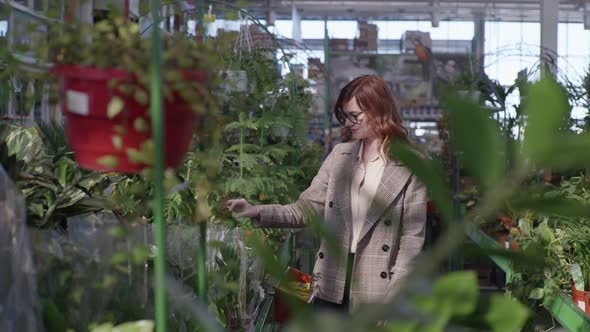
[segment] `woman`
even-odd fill
[[[336,118],[343,126],[341,133],[344,142],[335,146],[321,167],[308,189],[303,192],[295,203],[288,205],[265,205],[253,206],[243,199],[229,199],[225,206],[230,210],[238,212],[237,217],[255,218],[257,227],[278,227],[291,228],[302,227],[315,213],[323,218],[324,224],[339,240],[335,247],[323,239],[317,254],[313,275],[313,290],[316,304],[348,311],[363,303],[386,303],[401,286],[424,242],[426,219],[426,190],[410,170],[388,153],[389,143],[394,140],[407,141],[407,131],[402,125],[400,115],[385,82],[377,76],[366,75],[354,79],[342,89],[334,109]]]

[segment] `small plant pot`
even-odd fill
[[[577,290],[574,283],[572,281],[571,285],[572,291],[572,299],[575,305],[577,306],[589,316],[590,316],[590,291],[583,291]]]
[[[139,103],[133,95],[126,95],[109,85],[109,81],[114,80],[118,82],[137,82],[132,73],[118,69],[106,69],[73,65],[60,65],[53,68],[52,72],[59,78],[60,91],[67,139],[77,161],[83,168],[102,171],[113,171],[121,173],[137,173],[149,165],[147,161],[132,157],[134,152],[143,151],[144,145],[152,139],[149,111],[149,94],[145,93],[145,103]],[[163,117],[165,161],[166,167],[177,167],[182,161],[185,153],[190,147],[199,117],[189,104],[178,95],[163,99],[164,112]],[[108,114],[109,104],[114,97],[118,97],[123,103],[122,110],[113,116]],[[194,82],[204,81],[205,77],[201,72],[184,73],[185,79]]]
[[[515,251],[519,251],[519,246],[517,241],[511,239],[511,237],[506,234],[498,233],[495,236],[496,240],[506,249],[509,249]]]
[[[289,293],[288,290],[279,285],[276,288],[276,299],[274,313],[275,321],[279,323],[287,323],[292,317],[292,311],[289,304],[294,302],[305,303],[309,297],[309,291],[303,295],[301,290],[296,294]],[[287,279],[295,289],[300,288],[304,290],[306,286],[311,284],[311,276],[304,273],[296,269],[289,267],[287,272],[288,274]]]

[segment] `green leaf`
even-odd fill
[[[532,233],[532,222],[530,219],[526,218],[520,218],[518,221],[518,227],[524,235],[528,236],[530,237]]]
[[[148,131],[148,124],[146,120],[143,118],[139,117],[134,120],[134,127],[137,132],[144,133]]]
[[[441,214],[441,216],[445,222],[449,222],[453,220],[453,215],[451,195],[448,185],[445,181],[441,165],[433,160],[426,159],[408,145],[403,143],[393,141],[390,146],[390,152],[393,157],[403,162],[405,166],[412,170],[414,173],[422,182],[427,187],[429,195],[434,201],[438,210]]]
[[[494,332],[507,332],[518,331],[523,325],[530,314],[529,310],[519,302],[509,297],[501,295],[495,294],[490,297],[490,307],[484,318],[485,322],[487,322]]]
[[[63,188],[65,188],[67,184],[67,178],[68,164],[62,160],[58,164],[57,169],[58,177],[58,181],[59,185]]]
[[[148,247],[147,247],[143,245],[135,247],[132,251],[131,254],[132,261],[136,264],[140,264],[144,262],[144,260],[148,259],[150,255],[150,251]]]
[[[68,326],[67,321],[63,314],[59,309],[57,305],[51,300],[44,300],[42,304],[43,306],[43,320],[45,324],[45,328],[46,328],[50,331],[65,331]]]
[[[119,162],[118,157],[111,155],[107,155],[97,159],[97,163],[102,166],[112,169],[117,167]]]
[[[413,321],[409,321],[402,320],[398,321],[392,322],[387,325],[385,330],[389,332],[419,332],[421,328],[418,323],[418,322]]]
[[[544,151],[536,151],[534,154],[534,159],[537,165],[537,166],[550,167],[559,170],[566,170],[590,164],[590,140],[590,133],[583,133],[578,135],[572,134],[566,135],[562,137],[556,137],[546,145]]]
[[[136,149],[132,148],[128,148],[126,151],[127,157],[130,161],[138,164],[141,163],[143,163],[144,157],[142,153]]]
[[[555,239],[555,235],[553,231],[549,228],[548,224],[547,219],[543,220],[535,230],[536,236],[540,239],[546,243],[550,243],[554,241]]]
[[[590,215],[590,204],[580,201],[558,197],[536,197],[532,194],[528,193],[521,193],[510,201],[510,206],[516,210],[531,210],[546,215],[557,215],[573,217],[586,217]]]
[[[28,206],[28,208],[33,214],[34,215],[41,217],[45,216],[44,215],[44,208],[42,204],[34,203],[29,203]]]
[[[155,158],[155,148],[154,141],[151,139],[147,139],[149,140],[144,141],[141,146],[141,150],[144,155],[146,165],[147,164],[153,164],[153,162]]]
[[[257,145],[244,143],[245,144],[237,144],[233,145],[226,149],[225,153],[230,152],[239,152],[241,148],[244,152],[255,153],[260,152],[261,148]]]
[[[153,164],[155,156],[155,149],[154,145],[153,140],[150,139],[143,142],[139,151],[133,148],[126,149],[127,156],[129,160],[135,163],[141,163],[149,165]]]
[[[109,322],[110,323],[104,323],[100,325],[96,326],[90,326],[90,332],[113,332],[113,324]]]
[[[498,183],[504,174],[505,157],[505,144],[498,123],[490,118],[488,113],[478,104],[463,100],[457,97],[452,97],[447,100],[446,105],[449,112],[449,124],[453,147],[459,152],[460,159],[464,165],[479,181],[480,185],[487,189]]]
[[[109,229],[109,235],[110,235],[117,238],[121,238],[125,237],[128,233],[128,231],[122,226],[114,226]]]
[[[478,282],[475,272],[469,271],[463,271],[461,272],[454,272],[440,278],[436,283],[434,287],[434,297],[437,299],[438,305],[437,311],[443,308],[453,315],[464,316],[468,315],[475,310],[477,305],[478,293]]]
[[[121,98],[117,97],[113,97],[110,101],[108,105],[107,112],[107,116],[109,119],[113,119],[115,117],[123,110],[124,104],[123,100]]]
[[[122,137],[118,135],[114,135],[110,138],[112,138],[112,142],[115,149],[120,150],[122,147]]]
[[[96,163],[107,168],[113,168],[117,167],[118,164],[119,166],[119,158],[116,156],[111,155],[107,155],[101,157],[96,160]]]
[[[118,325],[113,328],[112,332],[152,332],[154,329],[154,322],[150,320],[144,320],[140,321],[132,322],[125,323]]]
[[[149,99],[147,92],[142,89],[139,89],[139,88],[135,90],[134,94],[135,100],[139,103],[143,105],[147,105],[148,103],[148,97]]]
[[[543,298],[544,296],[544,289],[542,288],[534,288],[530,293],[528,298],[531,299],[538,300]]]
[[[560,130],[566,126],[570,108],[566,95],[560,85],[552,78],[548,76],[533,84],[530,88],[524,111],[527,117],[527,124],[525,131],[523,146],[523,157],[530,157],[533,161],[541,160],[547,160],[554,157],[553,152],[562,147],[554,143]]]
[[[127,252],[117,252],[111,256],[111,263],[116,264],[124,263],[128,261],[129,255]]]

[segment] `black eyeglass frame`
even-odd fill
[[[335,111],[335,116],[337,120],[340,124],[345,125],[346,119],[350,120],[352,124],[357,124],[360,122],[358,118],[360,115],[364,113],[365,112],[351,113],[347,113],[345,112],[340,108]]]

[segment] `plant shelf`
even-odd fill
[[[581,309],[576,306],[570,297],[562,293],[557,294],[549,294],[544,297],[543,304],[550,312],[554,318],[558,320],[561,325],[571,331],[590,331],[590,317],[585,314]],[[467,224],[466,232],[473,242],[474,242],[484,249],[501,249],[502,247],[499,243],[477,228],[475,224]],[[506,274],[508,281],[512,275],[512,270],[509,258],[494,255],[489,256]]]

